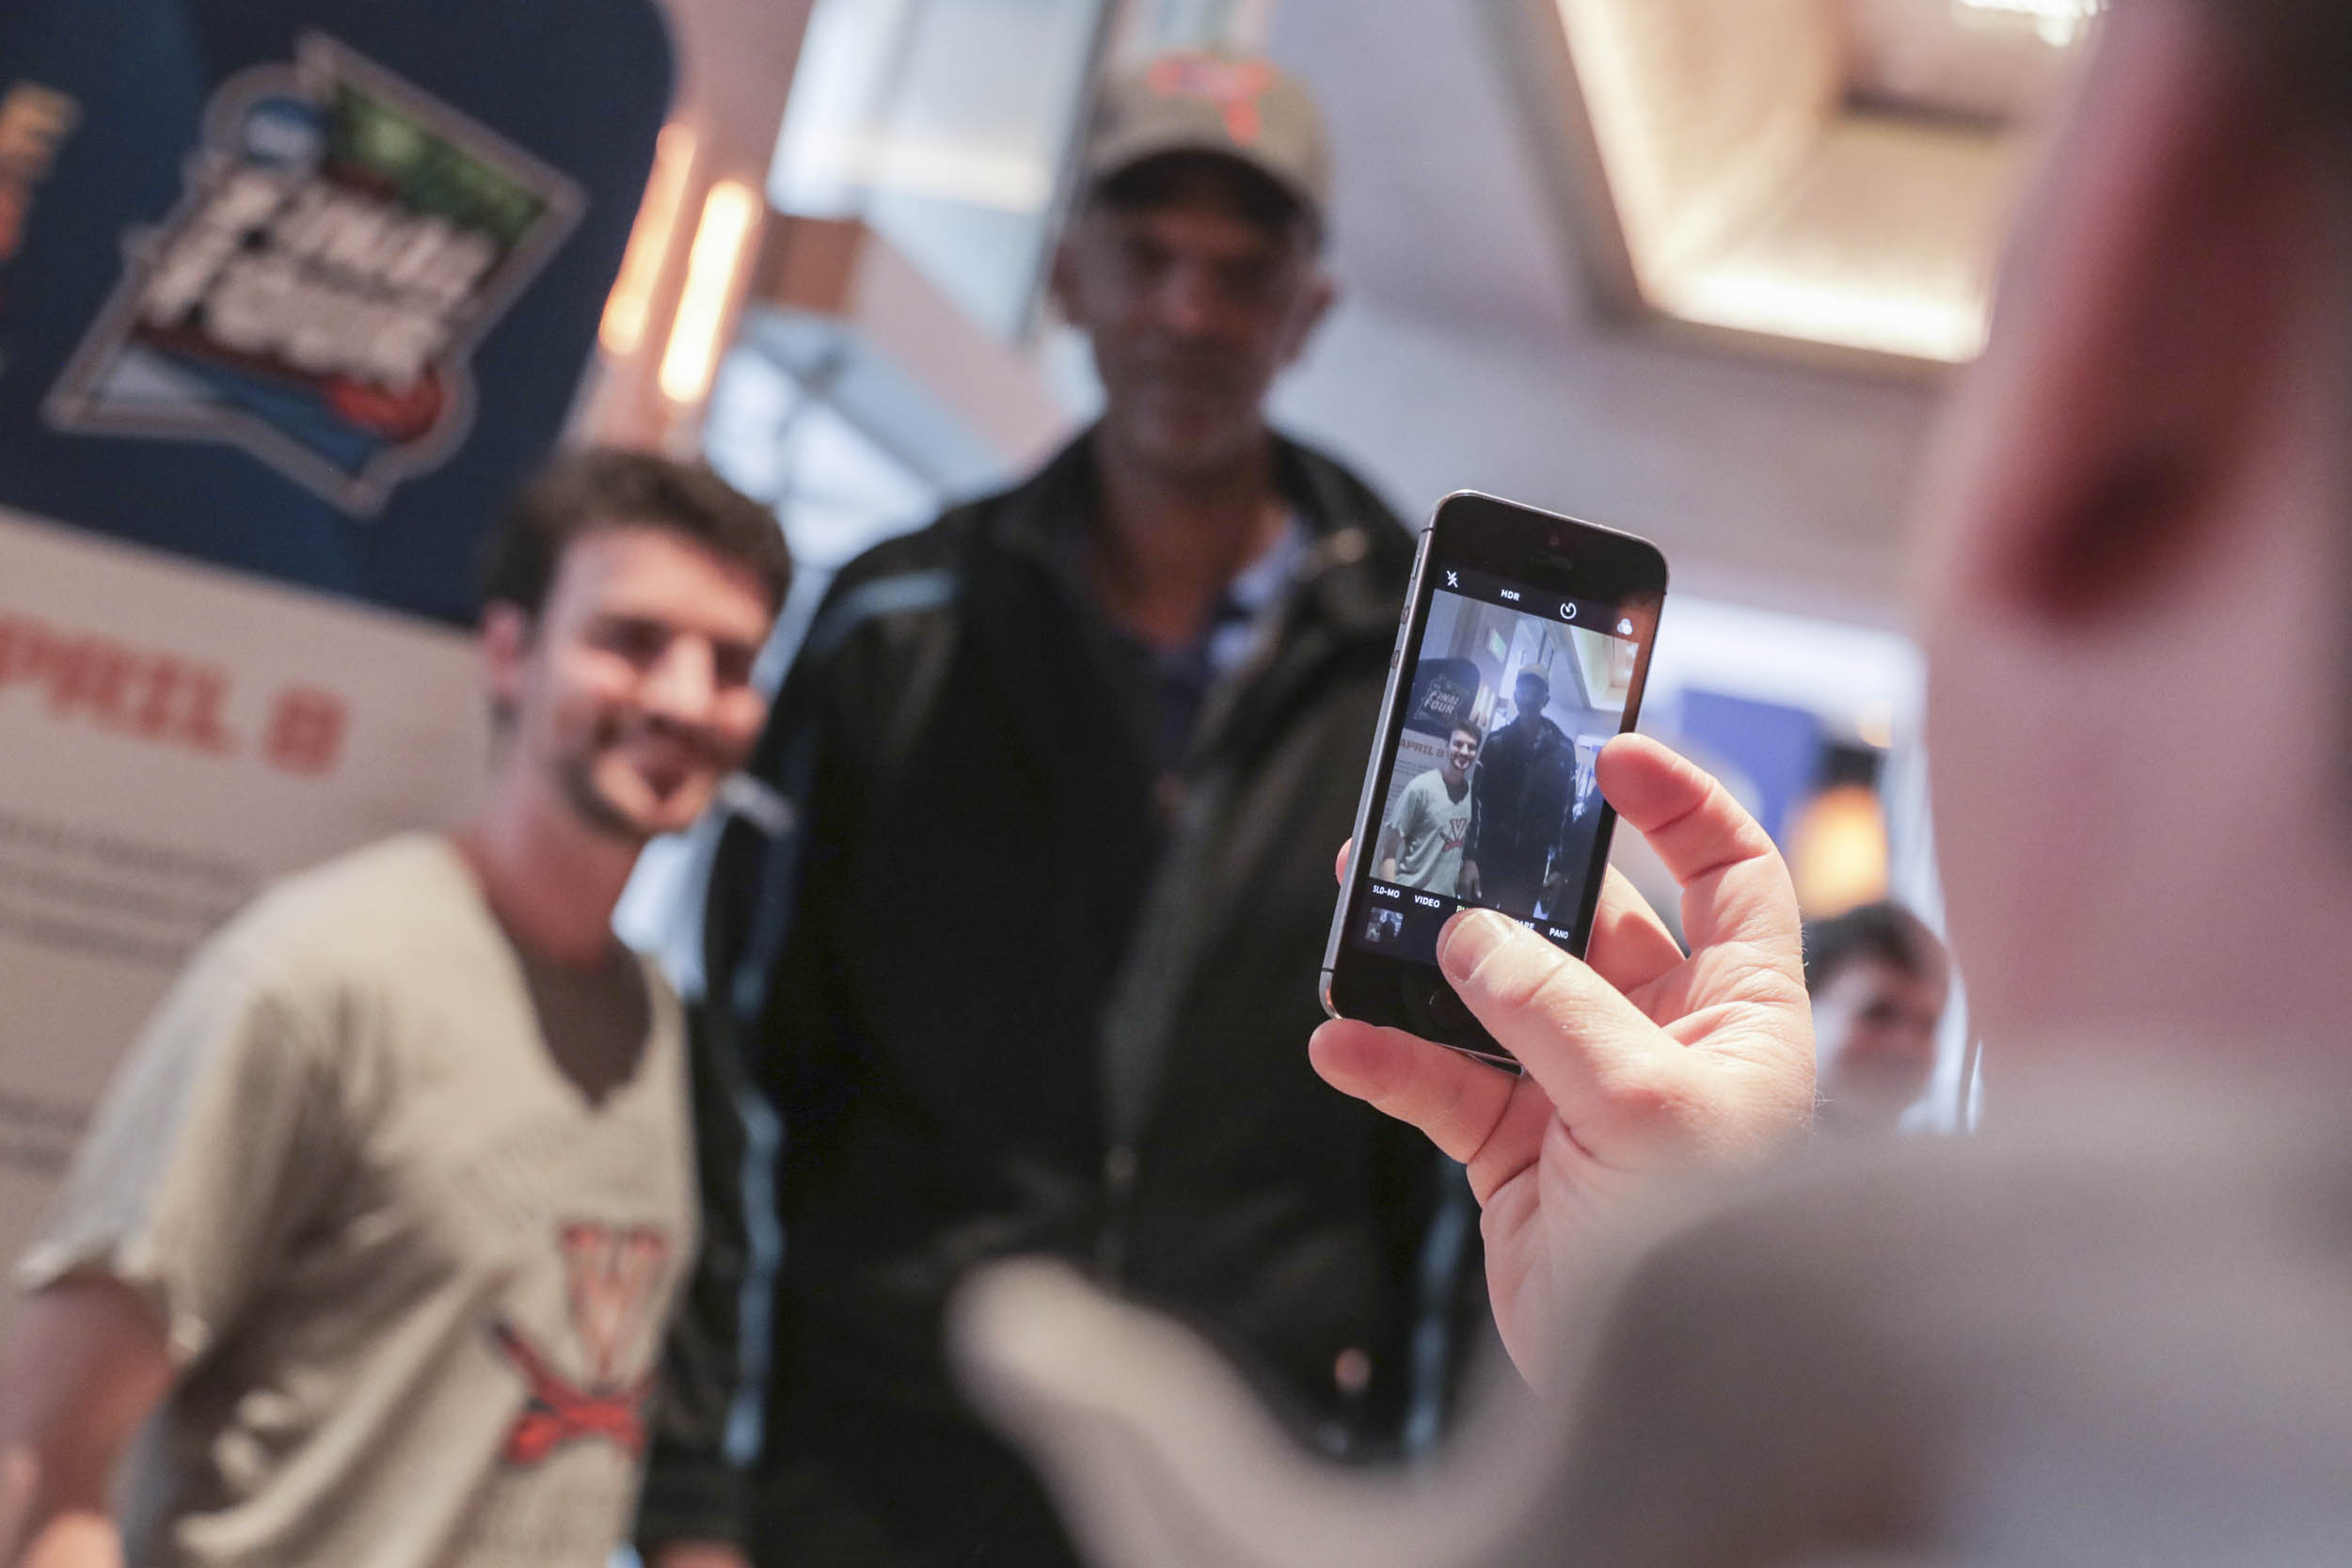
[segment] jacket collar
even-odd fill
[[[1337,632],[1349,636],[1391,636],[1412,553],[1411,537],[1381,500],[1334,461],[1276,432],[1276,483],[1314,542],[1300,576],[1317,609]],[[1095,429],[1090,427],[1074,437],[1028,480],[1009,493],[994,518],[993,543],[1057,571],[1065,569],[1071,530],[1085,526],[1101,505],[1093,446]]]

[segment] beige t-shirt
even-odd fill
[[[87,1269],[117,1275],[151,1300],[167,1329],[180,1381],[140,1441],[122,1497],[132,1564],[334,1564],[339,1568],[564,1564],[600,1568],[631,1517],[644,1444],[640,1420],[669,1307],[693,1247],[696,1214],[678,1005],[647,967],[643,1051],[599,1097],[558,1065],[580,1057],[540,1025],[580,1010],[548,1004],[549,971],[526,967],[447,840],[413,834],[365,849],[279,884],[215,937],[169,993],[114,1083],[43,1236],[18,1269],[26,1289]]]

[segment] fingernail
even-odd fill
[[[1494,910],[1480,909],[1463,911],[1452,918],[1441,931],[1438,952],[1439,967],[1449,979],[1457,983],[1466,979],[1481,959],[1502,943],[1509,940],[1518,928],[1516,923]]]

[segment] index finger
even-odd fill
[[[1618,816],[1643,833],[1683,891],[1683,927],[1692,951],[1724,942],[1751,942],[1793,964],[1801,962],[1801,933],[1796,900],[1787,866],[1765,831],[1712,776],[1652,738],[1624,734],[1609,741],[1597,761],[1597,779]]]
[[[1536,1160],[1554,1110],[1533,1077],[1510,1072],[1399,1030],[1344,1019],[1321,1024],[1310,1040],[1310,1057],[1316,1071],[1332,1086],[1421,1130],[1444,1154],[1466,1166],[1474,1196],[1483,1205],[1497,1187]]]

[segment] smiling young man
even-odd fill
[[[1006,1252],[1048,1252],[1212,1324],[1332,1451],[1394,1451],[1415,1385],[1417,1316],[1450,1300],[1447,1257],[1422,1267],[1443,1167],[1405,1131],[1324,1089],[1302,1055],[1331,906],[1327,844],[1348,831],[1411,560],[1410,534],[1345,468],[1270,429],[1263,402],[1333,296],[1318,258],[1327,194],[1323,143],[1304,91],[1263,61],[1182,55],[1109,87],[1051,281],[1062,313],[1089,338],[1104,395],[1101,419],[1038,474],[854,562],[833,585],[752,766],[790,805],[728,828],[711,878],[707,950],[714,1013],[782,1114],[787,1136],[774,1185],[786,1238],[772,1314],[765,1440],[744,1507],[716,1401],[655,1453],[641,1540],[739,1542],[763,1560],[802,1564],[1068,1563],[1071,1548],[1025,1467],[969,1415],[940,1362],[941,1304],[966,1267]],[[730,1248],[716,1248],[686,1345],[716,1351],[683,1386],[720,1387],[735,1366]],[[705,1196],[719,1228],[743,1183],[721,1171]],[[1417,1361],[1429,1392],[1444,1382],[1442,1349]]]
[[[559,459],[522,493],[489,554],[480,641],[498,736],[484,804],[456,833],[399,836],[279,883],[208,942],[158,1010],[110,1089],[52,1219],[19,1270],[22,1303],[0,1386],[0,1476],[32,1479],[25,1561],[38,1564],[601,1565],[627,1527],[644,1445],[642,1406],[669,1305],[695,1244],[694,1182],[679,1009],[654,971],[614,940],[611,913],[644,842],[691,824],[752,744],[765,709],[750,671],[787,586],[789,565],[772,518],[709,474],[641,454],[595,450]]]
[[[1383,826],[1378,863],[1379,877],[1404,886],[1453,895],[1456,891],[1472,818],[1471,778],[1483,740],[1479,731],[1466,722],[1452,729],[1441,765],[1416,776],[1399,795]]]

